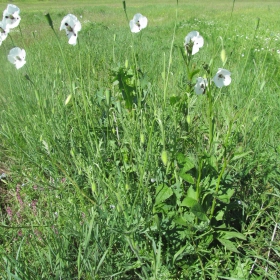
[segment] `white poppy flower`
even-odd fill
[[[60,31],[64,29],[66,30],[66,34],[69,40],[68,43],[72,45],[76,45],[77,41],[78,32],[81,30],[81,24],[77,17],[71,14],[68,14],[68,15],[64,17],[61,23],[60,30]]]
[[[197,94],[204,94],[206,90],[206,88],[208,85],[207,79],[200,77],[198,77],[197,80],[197,82],[195,86],[194,85],[194,89],[196,93]]]
[[[20,9],[16,6],[12,4],[8,4],[7,8],[4,10],[3,15],[3,21],[5,25],[8,29],[17,27],[19,25],[21,18],[19,15],[20,11]]]
[[[26,54],[25,50],[23,49],[18,48],[20,47],[16,47],[12,49],[11,49],[8,56],[8,60],[13,64],[14,64],[17,69],[21,68],[26,62],[25,60]]]
[[[2,43],[2,41],[4,41],[8,35],[9,31],[9,30],[3,22],[0,22],[0,46]]]
[[[130,22],[129,24],[131,31],[131,32],[136,33],[140,32],[143,28],[146,28],[148,21],[148,19],[146,17],[139,13],[136,13],[133,18]]]
[[[220,88],[224,86],[228,86],[231,82],[231,78],[230,76],[231,74],[232,73],[225,69],[219,68],[218,71],[214,77],[213,80],[217,87]]]
[[[204,44],[204,40],[202,36],[198,34],[200,33],[196,31],[191,31],[185,38],[185,40],[184,45],[188,53],[193,55],[196,54],[203,45]]]

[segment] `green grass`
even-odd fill
[[[277,279],[280,275],[279,260],[279,153],[280,119],[279,78],[280,3],[276,1],[235,1],[234,6],[232,1],[185,1],[176,5],[176,1],[126,1],[128,19],[138,12],[148,17],[148,27],[137,34],[131,35],[121,1],[96,1],[14,1],[21,9],[21,23],[0,46],[0,62],[3,73],[0,77],[0,171],[7,173],[0,180],[0,259],[0,274],[3,279]],[[218,68],[225,68],[232,72],[232,83],[227,87],[217,89],[212,81],[205,95],[196,95],[193,90],[197,77],[205,75],[210,83]],[[59,31],[60,21],[68,12],[76,15],[82,23],[78,45],[69,46],[64,32]],[[189,64],[182,48],[185,36],[192,30],[198,30],[206,42],[196,55],[192,56]],[[16,45],[26,50],[26,65],[17,71],[7,60],[8,51]],[[55,30],[50,29],[44,14],[50,12]],[[223,62],[220,56],[223,47],[226,53],[227,60]],[[0,4],[2,11],[7,7],[3,0]],[[208,73],[202,65],[209,65]]]

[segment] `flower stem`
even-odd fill
[[[176,29],[177,25],[178,13],[178,0],[177,2],[176,10],[175,23],[173,33],[171,44],[171,46],[169,55],[169,59],[167,71],[167,75],[165,76],[164,93],[164,107],[166,104],[166,98],[168,82],[169,78],[170,70],[172,62],[172,56],[174,44],[175,38]]]
[[[209,152],[211,152],[213,140],[214,124],[213,107],[213,100],[212,96],[211,91],[210,89],[207,90],[208,104],[208,108],[209,126]]]

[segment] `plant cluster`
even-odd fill
[[[8,173],[0,176],[0,180],[12,188],[5,190],[6,202],[1,202],[0,251],[0,275],[5,279],[190,279],[278,279],[280,274],[279,263],[279,194],[278,147],[272,147],[273,152],[256,152],[253,129],[258,119],[246,121],[254,107],[254,98],[241,108],[231,102],[232,94],[248,88],[242,78],[247,66],[246,62],[240,76],[223,68],[231,59],[223,42],[211,59],[201,55],[209,38],[192,28],[180,46],[175,43],[176,32],[186,23],[177,23],[177,14],[168,58],[164,57],[162,73],[153,77],[145,68],[143,53],[152,61],[152,55],[141,51],[144,35],[149,45],[153,43],[148,33],[148,18],[137,12],[129,21],[125,0],[123,6],[130,32],[124,63],[118,61],[116,34],[111,41],[112,59],[101,55],[100,51],[92,55],[91,49],[79,42],[80,38],[90,39],[98,27],[102,36],[106,29],[102,24],[89,24],[83,28],[77,16],[69,14],[62,18],[59,29],[66,31],[69,46],[61,42],[50,14],[45,15],[54,37],[51,53],[60,53],[49,70],[33,71],[28,68],[25,50],[14,46],[8,54],[8,59],[18,70],[25,65],[29,73],[20,76],[21,70],[17,71],[17,83],[9,82],[10,92],[6,93],[3,104],[0,138],[3,142],[1,148],[9,157],[14,178]],[[0,24],[1,42],[6,39],[9,30],[18,26],[20,9],[9,3]],[[268,79],[265,72],[254,58],[255,76]],[[246,93],[250,97],[259,84],[254,79]],[[127,31],[119,41],[126,40]],[[152,65],[155,73],[158,65]],[[261,83],[259,93],[265,87]],[[48,59],[44,66],[49,68]]]

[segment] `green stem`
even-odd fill
[[[227,165],[227,161],[226,157],[224,157],[224,161],[222,169],[217,180],[216,185],[214,196],[214,198],[212,204],[210,216],[210,220],[212,219],[214,212],[216,204],[216,199],[219,189],[221,180],[224,173]]]
[[[213,140],[214,124],[213,107],[213,100],[212,95],[210,90],[207,90],[208,104],[208,108],[209,126],[209,152],[211,152]]]
[[[200,184],[202,172],[202,168],[203,162],[201,159],[199,163],[198,177],[196,183],[196,198],[199,203],[200,191]]]
[[[173,32],[173,36],[172,38],[170,51],[169,56],[169,60],[168,64],[167,73],[164,85],[164,108],[166,105],[166,99],[167,89],[169,78],[170,72],[172,61],[172,54],[174,45],[176,29],[177,25],[178,13],[178,2],[177,0],[176,14],[175,19],[175,23]],[[164,70],[165,72],[165,69]]]

